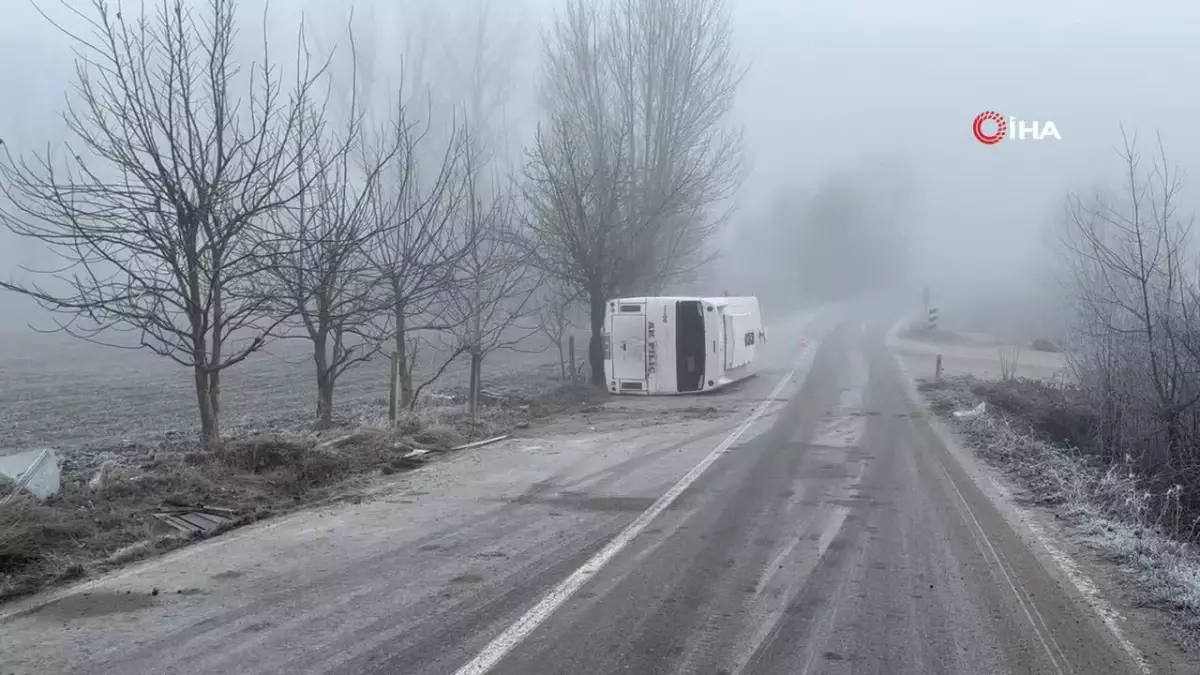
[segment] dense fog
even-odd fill
[[[842,283],[821,273],[830,268],[845,274],[866,266],[881,280],[902,272],[912,283],[950,290],[1012,284],[1015,291],[1045,290],[1042,275],[1029,272],[1048,264],[1046,250],[1067,193],[1120,179],[1121,163],[1113,152],[1122,124],[1148,138],[1160,131],[1170,155],[1184,164],[1198,143],[1190,121],[1198,106],[1185,83],[1194,46],[1186,34],[1200,8],[1169,0],[1118,7],[1071,1],[1049,5],[1022,0],[997,8],[942,0],[908,3],[862,0],[812,5],[750,0],[731,4],[735,53],[746,70],[729,123],[742,131],[751,167],[712,246],[723,253],[693,289],[790,296],[791,284],[818,277],[801,295],[835,292]],[[485,60],[491,96],[503,98],[503,113],[488,120],[508,163],[520,163],[537,123],[544,31],[560,2],[407,2],[397,3],[356,2],[353,7],[358,42],[369,47],[375,84],[405,80],[413,97],[430,96],[430,112],[466,96],[473,59]],[[8,102],[0,112],[0,134],[9,153],[26,153],[70,140],[58,118],[75,80],[71,42],[38,9],[70,30],[74,18],[62,2],[11,0],[0,33],[0,85]],[[263,17],[277,56],[290,54],[302,19],[314,52],[343,44],[350,4],[242,1],[239,46],[248,60],[259,56]],[[1063,140],[1008,142],[989,148],[975,141],[968,129],[976,113],[992,109],[1021,120],[1054,120]],[[7,275],[20,275],[17,265],[55,264],[36,245],[1,233],[0,262]],[[19,327],[39,314],[26,299],[0,294],[5,327]],[[65,4],[88,11],[90,2],[74,0]],[[772,266],[751,264],[769,253]],[[874,282],[857,278],[845,290]],[[803,272],[775,266],[805,265]]]

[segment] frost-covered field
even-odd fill
[[[62,335],[45,335],[26,331],[0,334],[0,453],[39,445],[64,448],[83,445],[106,445],[173,431],[186,432],[196,428],[196,409],[189,371],[146,350],[126,350],[101,347]],[[222,395],[222,424],[228,428],[301,423],[311,419],[315,404],[315,384],[308,342],[301,340],[272,342],[265,351],[225,371]],[[351,369],[338,383],[335,405],[341,416],[382,413],[387,400],[389,367],[386,357]],[[551,350],[534,353],[497,352],[485,364],[485,386],[507,389],[545,382],[557,374],[557,354]],[[430,390],[439,391],[465,386],[466,364],[454,363]],[[417,369],[429,372],[434,359],[425,358]],[[527,349],[540,349],[537,339],[531,338]]]

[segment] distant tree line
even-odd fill
[[[743,222],[745,231],[723,261],[723,268],[734,271],[739,284],[757,289],[767,303],[778,310],[793,309],[814,303],[844,300],[875,291],[891,289],[911,277],[910,243],[918,188],[914,174],[905,163],[887,156],[864,158],[852,166],[834,172],[813,186],[789,185],[781,187],[765,213]]]

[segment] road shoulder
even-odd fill
[[[977,486],[1050,574],[1084,600],[1093,613],[1142,673],[1197,673],[1200,668],[1162,612],[1139,605],[1128,590],[1123,572],[1087,545],[1066,519],[1052,508],[1031,504],[1022,498],[1026,488],[1001,468],[981,457],[971,443],[935,411],[927,397],[918,390],[918,372],[932,371],[934,354],[925,350],[913,350],[911,341],[897,339],[896,335],[901,324],[896,324],[885,338],[889,352],[901,371],[910,401],[921,409],[934,433],[956,462]],[[996,364],[984,364],[998,371]]]
[[[458,453],[400,476],[376,482],[360,502],[331,504],[255,524],[67,588],[14,602],[0,613],[8,673],[154,672],[153,661],[212,660],[210,672],[223,672],[215,639],[235,650],[254,642],[296,639],[294,635],[319,634],[345,643],[345,660],[375,643],[373,622],[396,612],[412,617],[404,627],[409,637],[438,624],[437,616],[476,616],[501,623],[524,606],[522,589],[539,590],[557,577],[555,570],[608,538],[645,503],[651,502],[759,405],[770,418],[782,404],[770,401],[771,373],[718,396],[614,401],[525,431],[521,437]],[[243,664],[270,671],[266,658],[282,658],[293,651],[273,648]],[[353,619],[337,616],[348,597],[360,602],[372,598]],[[490,607],[470,609],[475,598],[495,598]]]

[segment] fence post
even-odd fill
[[[390,376],[389,399],[389,421],[393,426],[397,421],[400,402],[400,394],[401,366],[398,352],[393,350],[390,361],[391,371]]]
[[[936,355],[935,376],[935,381],[940,381],[942,374],[942,356],[940,353]]]
[[[573,334],[568,337],[568,357],[570,365],[570,374],[572,387],[577,383],[577,373],[575,351],[575,338]]]

